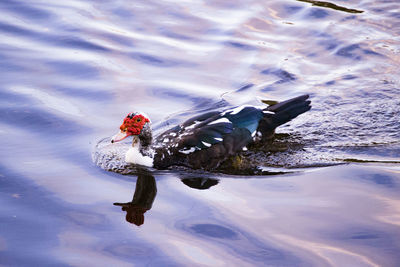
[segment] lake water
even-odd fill
[[[400,6],[398,1],[335,1],[331,3],[305,0],[250,1],[89,1],[1,0],[0,5],[0,202],[0,265],[9,266],[400,266]],[[313,109],[277,131],[302,145],[298,151],[278,151],[270,155],[267,164],[288,174],[264,176],[234,176],[174,171],[140,172],[136,175],[124,175],[104,170],[92,162],[92,152],[99,141],[116,133],[123,118],[130,111],[144,111],[151,117],[156,134],[192,115],[213,108],[256,102],[260,99],[282,100],[306,93],[311,95]],[[128,204],[135,193],[135,203]]]

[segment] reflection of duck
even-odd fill
[[[219,180],[211,178],[199,177],[194,177],[190,178],[181,178],[181,181],[186,185],[192,188],[202,190],[209,189],[209,188],[218,184]]]
[[[246,150],[248,145],[264,143],[273,137],[275,128],[293,119],[311,108],[308,94],[265,107],[243,106],[222,111],[212,111],[192,118],[158,136],[155,143],[152,142],[152,135],[149,118],[145,115],[140,113],[129,113],[120,127],[120,132],[112,138],[112,142],[117,142],[129,136],[134,136],[132,146],[126,154],[125,160],[129,163],[150,166],[160,169],[164,169],[170,166],[184,166],[196,169],[214,170],[223,165],[225,169],[232,167],[236,168],[235,163],[230,159],[242,150]]]
[[[154,177],[148,172],[142,171],[138,175],[136,186],[133,198],[131,202],[123,203],[114,203],[114,205],[122,207],[122,210],[127,212],[126,217],[126,221],[134,224],[138,226],[142,225],[144,222],[144,214],[146,211],[151,209],[154,200],[157,192],[156,182]]]

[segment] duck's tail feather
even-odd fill
[[[309,95],[303,95],[298,97],[284,101],[268,107],[264,110],[274,112],[274,114],[270,114],[272,125],[275,128],[293,119],[299,115],[311,109],[311,101],[306,99],[309,99]]]
[[[264,110],[271,111],[277,113],[278,113],[287,109],[289,109],[296,105],[301,104],[308,106],[312,102],[310,101],[306,101],[309,97],[309,95],[305,94],[307,95],[302,95],[288,100],[281,102],[276,103],[278,104],[271,105]]]
[[[264,109],[264,116],[259,125],[258,130],[266,137],[273,135],[275,128],[281,125],[286,123],[295,118],[301,114],[311,109],[311,101],[306,99],[308,99],[310,95],[302,95],[270,106]]]

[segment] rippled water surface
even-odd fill
[[[2,0],[0,4],[0,200],[0,265],[9,266],[235,266],[400,266],[400,261],[400,75],[400,4],[396,1],[280,1],[40,1]],[[266,166],[292,173],[270,176],[233,176],[175,171],[138,171],[136,175],[123,175],[103,170],[92,162],[92,153],[98,141],[115,133],[127,112],[140,110],[149,114],[156,134],[202,111],[247,103],[257,103],[258,99],[284,100],[302,94],[310,94],[314,109],[277,130],[283,137],[276,142],[296,143],[297,150],[279,149],[268,155]],[[317,166],[348,163],[321,169]]]

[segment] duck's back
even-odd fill
[[[163,169],[173,165],[180,166],[184,166],[196,169],[215,170],[227,161],[227,160],[241,151],[247,149],[246,146],[255,142],[264,142],[272,137],[276,127],[287,122],[310,109],[310,101],[306,101],[309,96],[305,95],[266,107],[242,106],[222,111],[216,111],[210,112],[194,117],[179,125],[163,133],[156,138],[154,148],[155,152],[154,161],[154,168]]]

